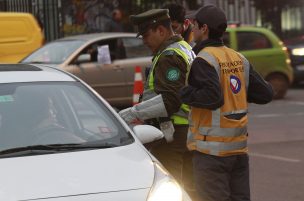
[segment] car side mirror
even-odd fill
[[[155,127],[148,125],[138,125],[133,127],[133,130],[138,139],[144,144],[152,142],[163,138],[164,136],[162,132],[163,131],[161,131]]]
[[[91,61],[91,55],[89,54],[83,54],[79,55],[76,61],[77,64],[89,62]]]

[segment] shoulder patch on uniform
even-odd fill
[[[167,70],[166,75],[167,80],[171,81],[175,81],[179,80],[180,76],[180,70],[178,68],[174,67],[171,67]]]
[[[166,56],[171,56],[175,54],[175,51],[173,50],[167,50],[162,53],[162,54]]]

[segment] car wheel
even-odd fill
[[[289,87],[289,83],[287,78],[284,75],[280,74],[272,74],[268,76],[267,76],[266,80],[272,85],[274,92],[274,99],[280,99],[284,98]]]

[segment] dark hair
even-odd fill
[[[225,23],[220,24],[222,25],[218,25],[220,26],[216,29],[213,28],[208,26],[208,24],[207,24],[209,32],[208,37],[208,38],[213,39],[218,39],[222,37],[227,27],[227,24]],[[203,24],[202,24],[197,21],[197,22],[199,26],[199,28],[202,28],[203,26]]]
[[[182,5],[178,4],[170,3],[172,4],[168,4],[164,6],[164,9],[168,9],[169,10],[169,14],[172,21],[176,21],[180,23],[183,23],[185,19],[186,11],[184,7]]]
[[[171,24],[171,20],[169,19],[164,19],[166,20],[162,20],[153,25],[152,25],[151,29],[154,31],[155,31],[157,27],[161,25],[165,27],[166,29],[171,30],[172,30]]]

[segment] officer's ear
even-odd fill
[[[166,34],[167,28],[162,25],[158,25],[156,28],[157,31],[159,32],[160,36],[164,36]]]

